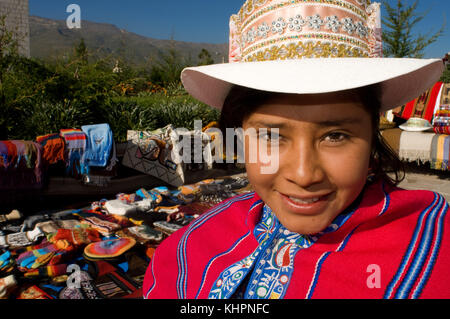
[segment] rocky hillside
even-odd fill
[[[80,39],[83,38],[90,52],[100,57],[111,55],[120,56],[137,65],[141,65],[150,63],[159,57],[162,52],[167,52],[168,48],[173,48],[186,58],[191,60],[193,64],[197,63],[199,54],[202,49],[206,49],[209,52],[216,63],[227,62],[228,50],[228,44],[195,43],[169,40],[163,40],[145,37],[119,28],[117,26],[110,24],[90,22],[83,19],[82,29],[68,29],[64,20],[55,20],[34,16],[30,16],[29,20],[30,26],[30,36],[31,56],[37,58],[46,59],[60,57],[72,51],[74,44],[79,43]]]

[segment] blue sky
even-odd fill
[[[157,39],[168,39],[172,37],[176,40],[193,42],[224,43],[228,42],[228,23],[230,15],[236,13],[245,0],[164,0],[160,1],[152,0],[134,0],[122,1],[100,0],[29,0],[30,14],[48,18],[64,20],[70,15],[66,11],[68,4],[78,4],[81,8],[81,19],[97,22],[109,23],[132,32]],[[444,53],[450,51],[450,0],[419,0],[418,12],[427,12],[426,16],[419,26],[419,32],[425,34],[438,31],[445,20],[446,26],[446,32],[437,42],[429,46],[424,53],[426,58],[442,57]],[[397,0],[388,0],[393,5]],[[407,0],[408,3],[413,3],[413,0]]]

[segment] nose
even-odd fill
[[[314,146],[312,142],[299,142],[294,147],[293,151],[288,158],[284,158],[285,164],[285,175],[288,180],[300,187],[305,189],[313,185],[319,184],[324,181],[326,174],[319,154]]]

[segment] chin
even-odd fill
[[[281,218],[277,216],[278,219],[282,225],[290,231],[293,232],[304,235],[314,235],[324,230],[332,223],[333,219],[330,220],[327,218],[323,220],[318,220],[317,216],[296,216],[295,220],[289,220],[285,218]]]

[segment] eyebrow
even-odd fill
[[[347,117],[349,118],[336,119],[322,120],[314,123],[322,127],[343,126],[341,125],[350,124],[356,124],[361,122],[360,118],[354,117]],[[290,125],[284,122],[269,122],[257,120],[255,121],[249,121],[248,125],[251,126],[256,127],[279,128],[279,129],[288,128]]]
[[[350,118],[335,119],[325,120],[317,122],[315,123],[317,124],[324,127],[337,126],[339,126],[347,124],[354,124],[362,122],[360,121],[362,120],[356,117],[348,117]]]

